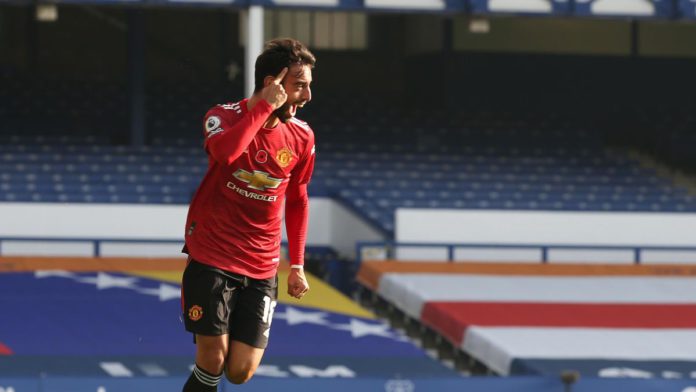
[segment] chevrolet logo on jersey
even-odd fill
[[[251,173],[242,169],[238,169],[234,174],[234,177],[243,182],[247,183],[249,188],[264,191],[268,189],[277,189],[282,182],[282,179],[273,178],[268,176],[268,173],[254,170],[253,173]]]

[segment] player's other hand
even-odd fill
[[[267,79],[267,83],[261,92],[261,98],[265,99],[274,109],[280,108],[287,100],[288,96],[282,85],[282,81],[287,73],[288,71],[288,67],[285,67],[279,74],[272,79]],[[270,76],[267,78],[271,78]]]
[[[300,299],[309,291],[309,286],[304,273],[303,269],[291,268],[288,276],[287,287],[288,285],[287,293],[291,296],[295,298]]]

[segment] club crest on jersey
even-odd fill
[[[188,315],[189,319],[193,321],[197,321],[201,319],[203,314],[203,310],[201,306],[197,305],[193,305],[188,311]]]
[[[278,151],[276,155],[276,160],[279,165],[284,168],[288,166],[292,160],[293,158],[293,154],[291,150],[287,147],[284,147],[279,150]]]

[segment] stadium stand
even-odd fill
[[[478,362],[493,373],[503,375],[557,374],[565,369],[576,369],[588,376],[610,377],[624,375],[627,369],[642,373],[646,377],[665,377],[664,372],[689,372],[696,360],[691,342],[696,320],[692,317],[694,305],[692,266],[611,266],[522,264],[432,263],[367,262],[362,265],[358,278],[361,284],[377,295],[371,298],[373,307],[384,301],[399,310],[391,315],[392,319],[414,320],[445,338],[457,350],[462,350],[464,363]]]
[[[422,48],[394,43],[410,40],[392,33],[405,19],[377,15],[370,25],[370,50],[319,53],[315,101],[300,113],[317,130],[317,164],[310,194],[336,199],[392,238],[397,208],[560,211],[696,212],[693,192],[628,152],[636,148],[670,165],[695,168],[692,63],[667,60],[653,67],[636,39],[651,34],[634,22],[619,39],[632,47],[614,49],[611,56],[476,55],[457,45],[473,26],[443,24],[443,31],[461,30],[441,40],[437,55],[419,54]],[[124,65],[126,18],[120,12],[61,7],[62,21],[92,13],[91,23],[73,31],[63,26],[64,42],[50,40],[60,23],[41,25],[22,43],[36,52],[18,50],[13,63],[23,70],[0,69],[0,202],[187,204],[206,170],[207,159],[201,147],[201,117],[210,106],[243,96],[240,80],[230,82],[220,71],[242,56],[227,9],[217,14],[187,8],[173,19],[149,20],[145,69],[145,145],[130,145],[131,98]],[[363,263],[358,277],[379,312],[454,363],[467,374],[522,375],[488,380],[512,383],[502,390],[560,390],[560,371],[573,368],[582,372],[585,391],[664,389],[659,382],[680,382],[680,390],[690,390],[695,361],[693,268],[688,266],[591,266],[412,262]],[[127,261],[129,268],[85,267],[84,260],[51,261],[18,269],[26,260],[3,259],[0,277],[2,300],[20,322],[0,323],[0,378],[41,376],[40,384],[70,381],[93,390],[118,389],[98,378],[115,363],[137,376],[159,378],[177,389],[190,366],[192,344],[178,325],[180,266],[153,267],[150,260]],[[468,390],[457,373],[437,363],[403,336],[335,292],[336,287],[350,294],[357,263],[341,263],[334,248],[308,247],[307,269],[335,286],[316,283],[303,307],[285,297],[276,311],[275,342],[251,390],[277,389],[276,376],[288,381],[334,376],[345,378],[335,384],[297,384],[303,390],[377,389],[382,390]],[[521,13],[594,16],[615,14],[606,1],[469,1],[466,6],[472,13]],[[693,14],[694,0],[626,2],[638,7],[620,15],[672,17],[678,3],[684,16]],[[636,388],[592,385],[593,377],[626,377],[653,378]],[[100,50],[71,37],[85,37],[87,30],[100,38]],[[505,31],[504,18],[491,18],[492,32]],[[84,329],[82,313],[86,308],[97,317]],[[55,328],[54,336],[39,330],[48,317]],[[464,2],[434,0],[449,9]],[[49,301],[27,293],[54,292]],[[4,22],[27,17],[8,12]],[[187,36],[175,35],[166,25],[175,26]],[[197,20],[195,27],[171,20]],[[105,330],[113,339],[98,343]],[[347,368],[358,377],[342,376]],[[486,384],[480,390],[500,390]]]
[[[394,233],[394,210],[400,207],[437,208],[615,211],[696,211],[696,201],[689,191],[620,152],[606,150],[598,133],[569,124],[564,120],[538,114],[495,113],[477,110],[449,117],[437,112],[402,113],[375,105],[354,122],[343,121],[358,108],[347,108],[336,97],[308,113],[320,126],[318,160],[310,191],[313,196],[330,196],[338,199],[388,234]],[[112,145],[109,133],[62,135],[25,130],[19,124],[42,125],[29,122],[30,111],[12,110],[16,132],[3,133],[1,141],[0,201],[155,203],[187,204],[204,173],[207,161],[196,134],[197,118],[185,109],[199,101],[192,89],[183,88],[167,100],[157,100],[153,113],[169,113],[151,117],[153,139],[150,146]],[[53,129],[73,126],[71,117],[50,117],[46,120],[62,125]],[[83,112],[75,113],[75,119],[90,113],[99,116],[104,112],[94,112],[88,99]],[[156,94],[163,95],[176,89],[160,87]],[[345,114],[333,108],[343,107]]]
[[[266,36],[304,34],[318,49],[314,102],[300,112],[317,131],[317,165],[309,194],[337,200],[393,239],[397,208],[696,213],[695,192],[636,157],[634,149],[670,166],[695,170],[695,83],[691,24],[666,19],[694,19],[695,0],[631,0],[446,0],[230,1],[215,5],[208,1],[102,3],[94,0],[61,3],[58,22],[37,23],[34,3],[16,0],[27,7],[0,7],[0,202],[179,204],[187,204],[205,172],[207,159],[201,147],[201,117],[210,106],[241,97],[241,65],[244,56],[242,8],[250,4],[268,5]],[[301,305],[285,296],[276,310],[273,345],[250,390],[372,390],[571,391],[557,376],[567,368],[582,371],[579,391],[693,391],[696,374],[693,266],[596,266],[475,263],[461,258],[449,264],[408,262],[342,263],[335,249],[319,246],[306,249],[313,290]],[[0,326],[0,392],[13,390],[5,380],[24,377],[22,390],[175,390],[190,370],[193,346],[180,327],[179,289],[181,261],[126,260],[119,266],[107,257],[92,261],[0,258],[0,304],[11,311]],[[518,377],[464,377],[434,360],[399,333],[335,292],[335,287],[352,294],[352,278],[360,265],[359,281],[380,313],[469,374],[492,374]],[[363,30],[351,22],[349,13],[360,13]],[[396,3],[407,3],[414,13],[403,16]],[[143,81],[144,96],[128,90]],[[140,389],[125,384],[133,376]],[[639,378],[634,385],[619,377]]]
[[[385,152],[377,153],[332,151],[328,144],[317,163],[316,174],[311,189],[314,195],[328,194],[339,198],[387,231],[393,230],[393,212],[398,207],[640,211],[695,211],[696,203],[688,191],[626,157],[606,154],[600,149],[569,150],[562,148],[545,147],[525,150],[518,147],[459,147],[463,154]],[[99,138],[91,137],[78,141],[70,137],[16,137],[3,146],[1,184],[3,201],[92,202],[187,203],[205,170],[206,160],[200,148],[167,146],[137,147],[93,145]],[[392,151],[408,147],[391,144]]]

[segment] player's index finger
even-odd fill
[[[287,73],[288,71],[288,67],[284,67],[281,71],[276,77],[274,82],[276,83],[274,84],[280,84]]]

